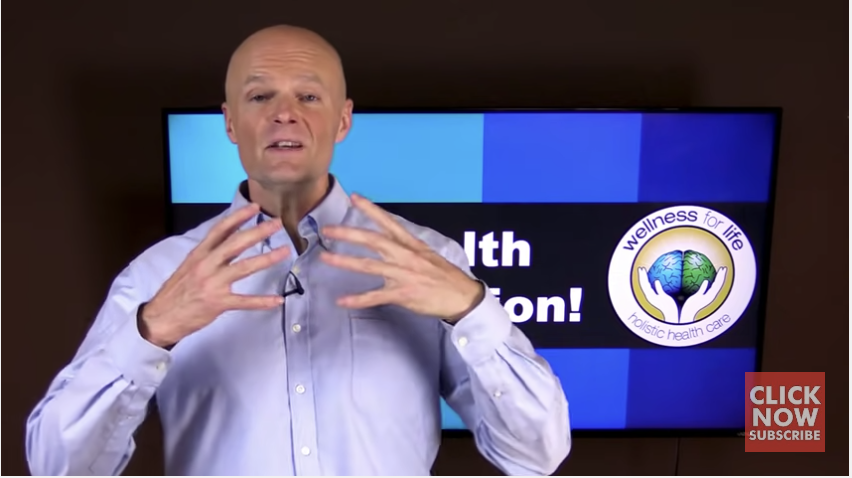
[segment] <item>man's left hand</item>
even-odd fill
[[[354,206],[361,210],[378,225],[382,232],[342,226],[328,226],[322,230],[327,237],[368,247],[379,254],[382,260],[355,257],[327,252],[321,254],[322,259],[330,265],[357,272],[381,276],[384,280],[384,287],[360,294],[343,297],[337,301],[340,306],[350,308],[365,308],[388,304],[398,305],[420,314],[436,317],[453,322],[467,315],[483,299],[484,289],[481,283],[471,278],[467,274],[432,250],[429,246],[409,233],[388,213],[365,198],[353,194],[351,198]]]

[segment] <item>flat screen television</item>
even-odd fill
[[[744,372],[759,371],[766,295],[781,111],[770,107],[737,109],[463,110],[356,110],[350,135],[336,147],[331,169],[347,191],[361,193],[391,211],[447,235],[463,245],[474,273],[490,286],[513,319],[559,376],[567,395],[574,435],[734,435],[744,432]],[[166,109],[164,115],[169,233],[179,234],[225,209],[244,175],[236,148],[226,136],[221,110],[211,109]],[[442,402],[444,431],[466,433],[460,418]]]

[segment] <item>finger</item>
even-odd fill
[[[286,259],[290,255],[291,249],[287,246],[283,246],[268,252],[252,257],[240,260],[233,263],[224,270],[223,274],[223,278],[228,284],[233,282],[246,277],[256,272],[267,268]]]
[[[660,280],[656,280],[654,284],[655,290],[655,292],[659,295],[665,294],[664,293],[663,287]]]
[[[719,292],[724,285],[726,277],[727,270],[725,267],[721,267],[717,272],[717,274],[711,287],[710,288],[710,293],[715,297]]]
[[[234,234],[212,252],[212,260],[218,265],[230,262],[240,254],[250,247],[268,238],[284,227],[282,223],[279,219],[270,219],[258,225]]]
[[[638,278],[640,285],[640,287],[645,294],[648,295],[654,292],[652,288],[646,272],[644,268],[639,268],[638,274]]]
[[[284,298],[279,295],[253,295],[231,294],[224,299],[227,310],[263,310],[272,309],[278,307],[284,303]]]
[[[398,295],[390,289],[383,289],[385,288],[367,292],[360,294],[341,297],[337,301],[338,305],[345,308],[357,309],[373,307],[395,303],[398,299]]]
[[[428,247],[425,243],[416,238],[412,235],[400,224],[396,220],[392,215],[366,198],[357,194],[351,194],[352,203],[380,226],[379,227],[385,231],[398,241],[403,244],[414,249],[421,250]]]
[[[326,226],[323,231],[330,238],[364,246],[373,250],[379,253],[384,257],[395,257],[405,249],[399,244],[379,233],[365,229],[342,226]]]
[[[696,295],[704,295],[706,292],[709,286],[709,282],[708,280],[704,280],[700,286],[698,291],[697,291]]]
[[[253,203],[239,209],[228,215],[223,219],[214,225],[197,247],[204,252],[208,252],[223,242],[242,226],[245,222],[258,213],[260,209],[257,204]]]
[[[350,271],[382,276],[389,278],[398,279],[405,274],[404,270],[398,266],[378,260],[370,258],[362,258],[332,253],[327,252],[323,252],[319,255],[323,261],[330,265]]]

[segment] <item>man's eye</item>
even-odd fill
[[[302,95],[301,98],[304,101],[313,102],[318,100],[319,99],[316,95],[308,94],[306,95]]]
[[[270,97],[269,96],[265,94],[257,94],[250,96],[249,100],[253,102],[261,102],[266,100]]]

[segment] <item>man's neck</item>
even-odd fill
[[[263,211],[271,216],[278,218],[282,221],[285,229],[299,253],[303,252],[306,245],[298,231],[298,223],[323,200],[329,191],[330,183],[328,174],[321,179],[308,184],[282,186],[277,188],[269,188],[252,180],[248,181],[249,194],[252,201],[258,203]]]

